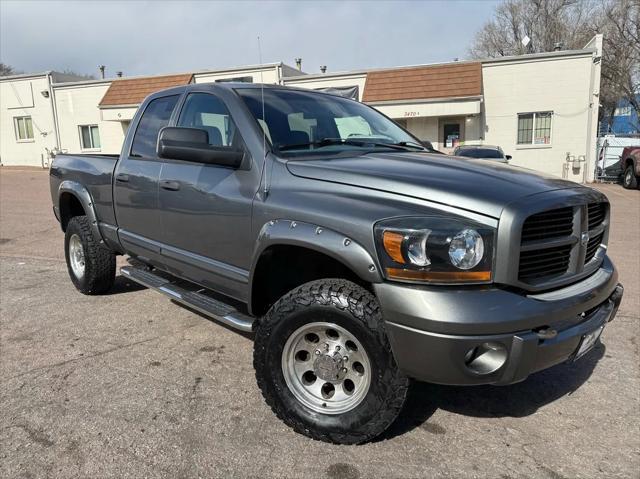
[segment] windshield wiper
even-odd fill
[[[420,150],[428,150],[425,146],[415,142],[401,141],[393,144],[395,145],[414,148]]]
[[[411,148],[417,148],[417,146],[406,142],[390,143],[372,141],[368,141],[365,139],[352,139],[330,138],[322,138],[324,139],[303,143],[282,145],[277,148],[281,151],[294,150],[312,146],[317,147],[321,147],[333,145],[350,145],[363,147],[370,146],[391,148],[392,149],[406,151]],[[424,149],[422,146],[420,149]]]
[[[310,142],[299,143],[293,144],[287,144],[278,146],[279,151],[284,151],[304,148],[312,146],[319,147],[332,145],[339,144],[343,144],[344,140],[337,138],[323,138],[323,139]]]

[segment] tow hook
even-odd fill
[[[542,327],[542,328],[535,330],[534,330],[540,340],[548,340],[552,339],[556,337],[558,333],[557,330],[547,327]]]
[[[617,313],[619,307],[624,293],[624,288],[622,284],[618,283],[614,291],[610,297],[610,301],[612,301],[613,305],[613,310],[608,320],[608,322],[612,321],[615,317]]]

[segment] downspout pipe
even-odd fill
[[[56,102],[55,95],[55,91],[53,87],[52,77],[52,73],[48,71],[47,76],[47,80],[49,92],[50,101],[51,101],[53,121],[54,128],[55,144],[55,148],[59,150],[61,149],[60,142],[60,138],[58,118]]]

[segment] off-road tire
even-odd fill
[[[94,295],[106,293],[113,285],[116,272],[116,254],[105,246],[100,244],[98,239],[94,238],[90,221],[86,216],[75,216],[69,221],[65,234],[65,254],[69,275],[76,289],[85,295]],[[83,247],[85,263],[85,271],[82,279],[76,276],[71,266],[69,252],[69,241],[74,234],[78,235]]]
[[[254,346],[254,366],[258,385],[266,402],[280,419],[296,431],[317,440],[341,444],[358,444],[374,439],[385,431],[396,419],[405,402],[409,380],[399,370],[394,359],[385,329],[377,299],[367,290],[351,282],[340,279],[324,279],[307,283],[291,291],[276,302],[262,319],[258,321]],[[315,412],[298,401],[287,386],[282,369],[282,355],[284,346],[291,334],[303,325],[316,321],[332,322],[346,329],[357,338],[364,347],[370,359],[372,376],[368,392],[359,404],[345,413],[332,415]]]
[[[633,165],[628,165],[623,174],[623,178],[622,182],[624,189],[636,189],[638,186],[638,179],[635,175],[635,170]]]

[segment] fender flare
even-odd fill
[[[345,235],[318,225],[292,220],[279,219],[269,221],[263,225],[257,237],[251,267],[249,281],[250,292],[249,297],[249,305],[252,300],[254,275],[259,261],[264,251],[272,246],[281,245],[287,245],[303,247],[322,253],[341,263],[352,271],[363,280],[372,283],[379,283],[383,281],[379,268],[378,263],[363,246]]]
[[[98,222],[93,200],[89,192],[86,187],[75,181],[69,180],[63,180],[58,187],[58,207],[60,214],[60,223],[62,228],[62,213],[60,209],[60,199],[63,194],[68,193],[74,196],[82,205],[87,217],[90,221],[93,235],[103,244],[104,240],[98,226]]]

